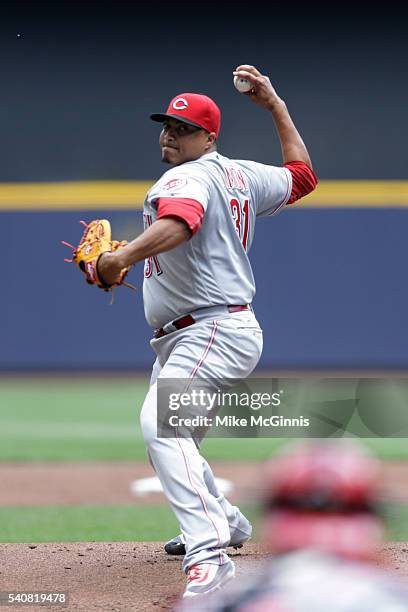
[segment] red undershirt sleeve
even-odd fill
[[[291,204],[310,193],[314,190],[318,183],[317,177],[311,168],[303,161],[292,161],[284,164],[285,168],[289,169],[292,175],[292,191],[287,204]]]
[[[204,209],[201,203],[196,200],[187,198],[164,198],[162,197],[157,200],[157,208],[158,212],[157,219],[168,217],[175,217],[183,220],[192,232],[192,236],[200,230],[204,213]]]

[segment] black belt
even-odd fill
[[[160,338],[167,335],[173,331],[179,330],[187,327],[192,325],[197,321],[189,314],[182,317],[171,322],[168,326],[176,328],[168,331],[167,332],[164,328],[156,329],[154,333],[154,339]],[[227,305],[228,312],[233,313],[242,311],[246,310],[250,310],[250,305]]]

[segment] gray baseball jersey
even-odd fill
[[[191,239],[172,250],[150,258],[145,261],[143,296],[146,319],[152,327],[157,328],[178,317],[204,307],[225,304],[250,304],[255,294],[255,283],[248,256],[254,233],[256,217],[276,214],[288,202],[292,188],[292,177],[289,169],[243,160],[232,160],[213,151],[196,160],[171,168],[152,187],[147,194],[144,204],[144,219],[145,229],[157,219],[157,202],[159,198],[186,198],[198,201],[205,211],[201,228]]]

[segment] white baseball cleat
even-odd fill
[[[222,565],[218,565],[207,563],[203,563],[191,566],[187,573],[187,586],[182,598],[189,598],[210,593],[221,588],[235,576],[235,564],[230,560]]]

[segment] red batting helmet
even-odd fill
[[[264,470],[262,484],[264,491],[263,499],[266,511],[265,526],[265,538],[275,552],[284,552],[301,548],[312,547],[355,558],[365,558],[373,556],[381,542],[383,535],[383,525],[376,506],[379,481],[379,463],[365,450],[351,441],[351,440],[311,442],[292,447],[279,457],[267,463]]]

